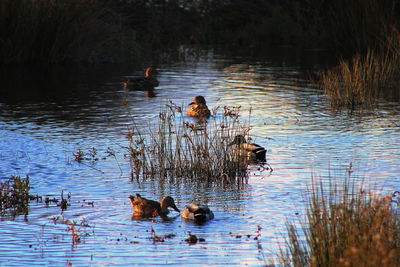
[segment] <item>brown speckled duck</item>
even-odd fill
[[[128,77],[127,81],[123,83],[124,88],[126,88],[132,90],[151,90],[158,86],[159,84],[158,79],[157,81],[156,77],[158,73],[157,70],[151,67],[150,67],[146,69],[145,77]]]
[[[243,156],[247,158],[248,160],[253,161],[265,162],[266,160],[266,149],[263,147],[257,144],[251,143],[247,143],[245,137],[242,135],[236,135],[234,139],[229,145],[235,145],[237,146],[235,152],[236,156]]]
[[[194,205],[187,206],[185,210],[182,213],[182,218],[189,220],[192,220],[197,223],[203,223],[214,218],[214,214],[213,213],[209,208],[208,206],[204,205],[200,205],[192,204]]]
[[[134,210],[133,217],[155,217],[159,216],[162,217],[166,217],[169,213],[168,207],[172,207],[175,211],[180,212],[180,211],[176,206],[173,198],[169,196],[164,197],[160,202],[155,201],[143,198],[140,194],[136,194],[136,196],[129,195],[130,201]]]
[[[203,119],[208,119],[211,115],[211,113],[206,104],[206,101],[204,97],[202,96],[197,96],[192,100],[194,101],[189,104],[191,106],[187,111],[187,115],[198,118]]]

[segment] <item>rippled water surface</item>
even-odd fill
[[[2,90],[10,90],[0,101],[0,178],[29,175],[32,187],[31,193],[59,198],[62,192],[71,194],[70,206],[64,213],[56,204],[31,201],[28,215],[11,216],[8,212],[0,217],[0,265],[40,265],[55,266],[70,263],[76,266],[185,264],[204,265],[240,264],[263,265],[277,254],[285,233],[286,222],[304,214],[302,197],[312,176],[328,177],[328,171],[333,176],[342,177],[350,164],[356,172],[354,179],[377,185],[381,194],[400,189],[399,177],[400,173],[400,106],[395,103],[383,103],[376,110],[351,113],[336,111],[329,106],[321,92],[311,86],[304,73],[319,66],[314,54],[306,52],[299,57],[282,53],[265,58],[225,57],[209,52],[178,61],[158,64],[160,85],[152,98],[141,91],[128,91],[122,88],[123,76],[132,75],[132,69],[108,67],[87,72],[78,70],[37,79],[37,73],[14,75]],[[249,182],[243,186],[208,186],[201,183],[174,183],[151,181],[139,184],[130,178],[130,167],[125,154],[127,128],[133,124],[147,126],[157,123],[159,110],[169,99],[179,105],[187,105],[196,94],[206,96],[209,107],[240,105],[245,114],[251,109],[251,132],[256,142],[268,149],[267,158],[274,172],[261,171],[252,165]],[[207,203],[215,213],[215,219],[204,225],[197,225],[183,221],[176,213],[172,213],[171,220],[133,220],[128,196],[137,192],[154,200],[166,195],[172,195],[181,209],[193,201]],[[98,161],[75,162],[73,154],[80,150],[88,153],[93,147],[97,152]],[[64,220],[77,221],[81,242],[74,245],[67,225],[60,222]],[[206,241],[190,246],[184,241],[191,232]],[[152,242],[152,228],[159,236],[170,235],[164,242]],[[259,225],[261,236],[254,240]],[[136,75],[143,67],[135,67]],[[114,151],[115,155],[102,158]]]

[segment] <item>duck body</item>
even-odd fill
[[[130,201],[132,206],[134,210],[133,216],[136,217],[166,217],[169,213],[169,207],[173,208],[175,211],[180,212],[176,206],[172,197],[168,196],[164,197],[160,202],[155,201],[144,198],[139,194],[136,194],[136,196],[129,196]]]
[[[186,208],[182,213],[182,218],[189,220],[193,220],[195,222],[200,224],[205,222],[214,218],[214,214],[213,213],[209,208],[209,207],[205,205],[201,205],[193,204],[191,205],[186,207]]]
[[[126,88],[132,90],[152,90],[159,85],[159,83],[155,76],[159,73],[153,68],[147,68],[146,71],[145,77],[128,77],[127,81],[123,83],[125,89]]]
[[[206,104],[206,101],[204,97],[202,96],[197,96],[192,100],[194,101],[188,104],[191,106],[187,111],[187,115],[189,116],[198,118],[203,119],[208,119],[211,115],[211,113]]]
[[[232,143],[228,144],[231,145],[235,145],[237,146],[234,152],[235,153],[235,157],[245,157],[248,161],[266,162],[266,149],[263,147],[257,144],[253,143],[249,143],[248,144],[243,135],[237,135]]]

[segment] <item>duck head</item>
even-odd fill
[[[158,74],[158,71],[154,68],[152,67],[150,67],[146,69],[145,77],[147,78],[154,77]]]
[[[167,196],[163,198],[160,203],[162,211],[168,211],[169,206],[170,207],[175,210],[175,211],[180,212],[180,211],[175,204],[173,197]]]
[[[206,105],[206,101],[204,97],[202,96],[195,96],[192,102],[188,104],[191,105],[195,105],[193,104],[200,105]]]

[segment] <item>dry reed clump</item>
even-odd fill
[[[392,203],[392,196],[379,196],[373,195],[368,191],[356,186],[346,178],[341,187],[332,184],[327,188],[321,182],[317,185],[313,184],[311,192],[307,199],[308,207],[306,221],[300,230],[292,224],[288,225],[288,237],[286,250],[282,249],[280,258],[285,266],[398,266],[400,262],[400,222],[393,210]]]
[[[14,209],[16,214],[21,213],[27,213],[28,209],[28,204],[31,197],[29,194],[30,185],[29,187],[29,176],[22,178],[18,176],[12,176],[5,181],[0,183],[0,213],[4,213],[7,209]]]
[[[223,115],[216,115],[218,108],[214,109],[212,118],[208,120],[186,119],[183,109],[170,102],[165,110],[160,112],[158,126],[146,132],[138,127],[133,127],[128,134],[130,158],[132,173],[132,179],[136,178],[137,180],[151,178],[170,179],[170,181],[181,178],[211,183],[216,182],[231,184],[241,184],[247,181],[248,175],[247,167],[249,163],[246,157],[238,159],[234,157],[234,146],[229,145],[237,134],[248,136],[250,127],[239,120],[240,107],[224,107]]]
[[[332,104],[338,106],[345,106],[354,109],[356,105],[365,104],[371,105],[381,98],[385,98],[387,94],[391,95],[391,91],[398,90],[400,75],[400,35],[395,28],[385,42],[384,48],[380,49],[376,51],[369,49],[365,55],[358,54],[349,61],[342,60],[336,68],[319,73],[321,80],[321,86]]]

